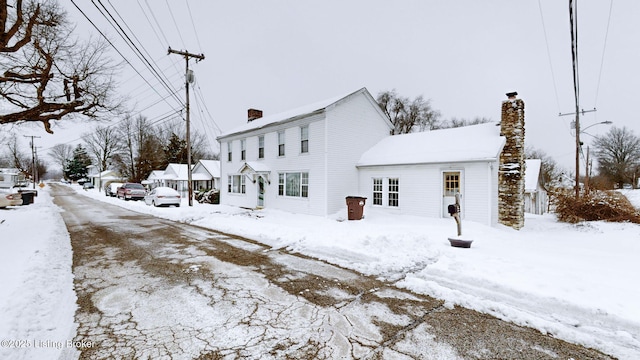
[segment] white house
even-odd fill
[[[366,88],[351,93],[283,113],[262,117],[262,111],[250,109],[248,122],[218,137],[221,147],[221,204],[252,208],[271,207],[304,214],[327,215],[345,208],[345,196],[359,195],[358,172],[356,165],[363,153],[382,139],[389,136],[392,124]]]
[[[113,170],[106,170],[101,172],[88,175],[91,181],[95,188],[101,189],[103,184],[107,182],[114,181],[122,181],[125,179],[119,175],[117,171]],[[94,167],[95,171],[97,171],[97,167]]]
[[[461,196],[461,218],[492,225],[498,222],[498,169],[499,157],[506,140],[500,134],[500,127],[493,123],[478,125],[385,137],[362,155],[357,164],[360,193],[367,197],[367,207],[374,207],[387,210],[394,213],[432,217],[449,217],[447,209],[449,204],[455,204],[455,194],[459,192]]]
[[[192,175],[193,189],[194,191],[214,189],[220,189],[220,160],[199,160],[192,169]]]
[[[151,188],[155,188],[161,186],[165,186],[165,180],[163,179],[164,171],[165,170],[153,170],[146,179],[142,181],[142,184],[147,185]]]
[[[525,212],[536,214],[543,214],[546,212],[548,205],[548,198],[547,193],[542,183],[541,178],[542,174],[541,169],[541,159],[525,159],[526,166],[525,177],[525,191],[524,198]]]
[[[188,164],[183,164],[169,163],[160,178],[164,186],[172,188],[180,193],[182,197],[188,196]]]

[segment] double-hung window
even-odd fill
[[[232,141],[228,141],[230,142],[227,142],[227,161],[232,161]]]
[[[398,207],[399,205],[399,179],[397,178],[389,178],[388,181],[389,181],[388,188],[388,206],[393,207]]]
[[[300,152],[303,153],[308,153],[309,149],[309,129],[308,125],[306,126],[302,126],[300,129],[300,135],[301,140],[300,147]]]
[[[243,175],[229,175],[228,178],[228,193],[234,193],[243,194],[246,192],[245,179]]]
[[[263,159],[264,157],[264,135],[262,135],[258,137],[258,157],[259,159]]]
[[[382,206],[383,204],[383,179],[381,178],[374,178],[373,181],[373,205],[378,205]]]
[[[278,180],[278,192],[280,196],[299,197],[308,198],[309,194],[309,177],[308,172],[290,172],[286,173],[279,173]]]
[[[246,160],[246,139],[242,139],[241,141],[240,139],[241,155],[241,160]]]
[[[285,133],[284,131],[280,131],[277,133],[278,137],[278,156],[285,156]]]

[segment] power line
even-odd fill
[[[182,43],[183,47],[187,48],[186,47],[186,45],[181,33],[178,25],[174,16],[173,17],[173,12],[170,7],[168,0],[165,0],[165,2],[169,11],[169,13],[171,17],[173,22],[176,29],[176,31]]]
[[[543,30],[548,58],[552,79],[555,96],[559,114],[560,112],[560,104],[558,92],[556,82],[555,75],[552,62],[547,33],[543,15],[541,0],[538,0],[540,16]]]
[[[613,0],[610,0],[610,4],[607,25],[605,35],[604,43],[602,52],[602,56],[600,66],[597,85],[596,89],[596,93],[594,101],[594,105],[596,105],[598,99],[599,91],[603,69],[605,54],[606,47],[607,43],[609,30],[611,19],[612,12]]]
[[[151,63],[134,42],[127,33],[104,5],[103,5],[101,0],[97,1],[104,10],[104,13],[97,4],[92,0],[92,3],[100,13],[116,31],[120,37],[121,37],[134,53],[145,65],[160,82],[170,93],[174,92],[172,88],[165,80],[162,76]],[[182,104],[181,98],[175,97],[179,104]]]
[[[188,11],[189,16],[191,21],[192,27],[193,28],[196,40],[197,43],[200,49],[202,49],[202,44],[201,46],[200,40],[198,35],[198,31],[196,29],[194,20],[192,14],[189,4],[189,0],[185,0],[186,7]]]
[[[161,96],[153,86],[149,82],[133,65],[115,45],[109,39],[97,26],[86,14],[75,2],[75,0],[71,0],[72,3],[85,18],[111,46],[123,59],[153,90],[160,96]],[[170,104],[167,102],[168,105],[172,105]]]

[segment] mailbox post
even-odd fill
[[[466,238],[462,239],[462,230],[460,212],[460,194],[456,192],[455,197],[456,203],[448,206],[448,211],[450,215],[455,219],[457,226],[457,237],[449,238],[450,243],[452,247],[466,248],[470,248],[472,240]]]

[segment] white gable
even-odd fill
[[[188,180],[188,164],[177,164],[173,163],[168,165],[164,172],[163,179],[172,180]]]
[[[203,167],[211,176],[215,178],[219,178],[221,176],[220,169],[220,161],[218,160],[199,160],[198,163],[194,169],[195,172],[196,168]]]
[[[500,135],[500,127],[493,123],[482,124],[449,129],[437,130],[391,136],[384,138],[361,156],[356,166],[416,164],[497,160],[505,142],[505,138]]]
[[[537,189],[538,181],[541,169],[541,159],[528,159],[524,161],[526,165],[525,172],[525,191],[534,191]]]

